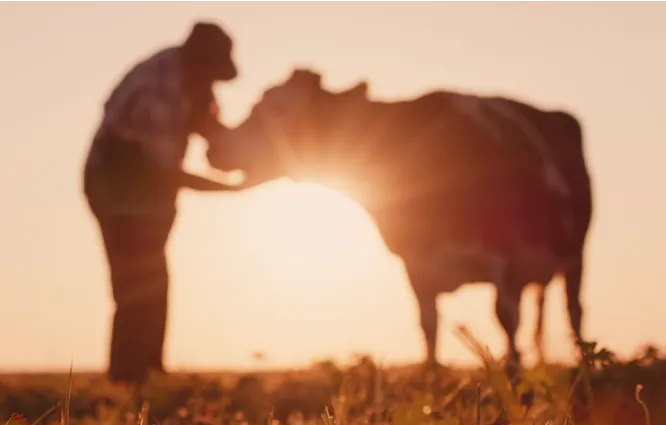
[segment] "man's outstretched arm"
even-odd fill
[[[204,177],[191,174],[183,170],[179,170],[180,172],[178,176],[180,186],[183,187],[198,191],[208,192],[223,191],[237,191],[245,189],[242,185],[229,185],[211,180]]]

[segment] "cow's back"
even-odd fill
[[[418,246],[426,248],[445,240],[464,243],[483,236],[494,238],[499,248],[505,235],[496,231],[512,232],[510,225],[517,222],[530,223],[533,238],[544,237],[548,211],[561,206],[549,203],[552,199],[534,178],[534,153],[525,147],[525,141],[513,140],[504,143],[489,139],[487,129],[482,128],[460,109],[460,101],[475,101],[469,96],[437,91],[413,100],[397,103],[391,113],[394,129],[383,143],[383,154],[376,157],[374,167],[383,171],[376,174],[384,191],[391,194],[390,202],[384,202],[380,208],[369,208],[389,249],[397,254]],[[570,208],[574,208],[576,244],[583,244],[591,214],[589,182],[582,150],[582,136],[579,122],[568,113],[544,111],[511,99],[493,98],[507,103],[517,110],[544,135],[560,169],[571,186],[576,188]],[[559,241],[560,245],[572,241]]]
[[[443,238],[456,241],[467,239],[469,232],[467,212],[468,206],[463,201],[469,186],[486,179],[479,175],[490,170],[497,148],[484,142],[482,132],[465,122],[465,118],[455,103],[456,93],[436,92],[412,100],[382,105],[369,122],[378,122],[387,127],[384,131],[385,136],[366,170],[382,199],[366,207],[375,220],[388,248],[395,253],[440,243]]]
[[[592,211],[592,197],[591,182],[585,156],[582,125],[576,117],[568,112],[560,110],[543,110],[516,100],[502,97],[493,97],[488,99],[505,103],[517,111],[537,127],[547,143],[550,151],[570,190],[570,195],[564,199],[567,208],[573,216],[573,239],[569,248],[573,250],[582,250],[591,221]]]

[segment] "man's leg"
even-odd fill
[[[153,216],[122,214],[117,214],[99,218],[108,260],[116,310],[114,314],[109,369],[110,378],[114,381],[122,381],[138,383],[144,380],[150,370],[163,371],[162,357],[167,314],[168,269],[165,253],[165,247],[174,218],[173,216]]]

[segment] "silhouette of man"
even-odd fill
[[[232,58],[232,40],[220,27],[211,23],[198,22],[194,25],[186,41],[181,45],[162,50],[132,68],[113,91],[104,106],[104,113],[87,158],[84,175],[84,191],[93,214],[99,224],[108,262],[115,306],[109,363],[109,378],[114,382],[140,383],[147,377],[149,370],[164,371],[162,360],[167,312],[168,273],[165,246],[176,215],[176,199],[179,188],[186,187],[201,191],[238,190],[185,172],[181,168],[190,134],[197,133],[223,153],[225,128],[218,120],[218,108],[212,88],[214,81],[232,81],[238,73]]]

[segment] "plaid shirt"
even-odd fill
[[[104,198],[112,210],[125,213],[152,213],[153,209],[171,211],[175,208],[175,199],[168,197],[162,201],[155,201],[155,193],[137,194],[137,189],[142,183],[137,178],[137,173],[147,176],[154,176],[158,169],[178,171],[182,165],[187,148],[189,134],[196,130],[214,131],[219,126],[217,105],[212,90],[205,90],[200,93],[187,93],[183,84],[178,48],[172,47],[161,51],[139,63],[126,74],[105,102],[103,118],[90,149],[86,163],[86,185],[93,191],[92,196]],[[163,187],[155,187],[158,191],[167,189]]]
[[[100,127],[108,130],[127,143],[138,143],[145,154],[155,163],[168,168],[175,168],[181,165],[186,151],[188,138],[187,121],[190,105],[183,88],[182,83],[178,49],[174,47],[163,50],[137,65],[127,74],[113,91],[104,106],[104,116]],[[94,141],[90,159],[96,156]]]

